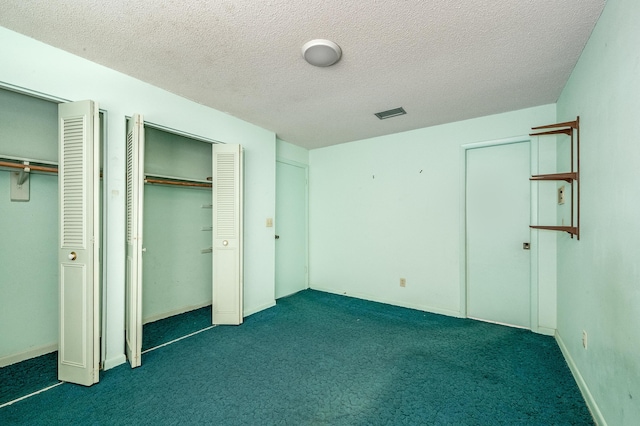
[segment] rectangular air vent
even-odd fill
[[[396,108],[376,113],[374,114],[381,120],[389,118],[406,114],[406,111],[401,107],[397,108]]]

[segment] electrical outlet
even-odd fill
[[[266,227],[273,227],[273,218],[267,218],[266,221]]]
[[[584,349],[587,349],[588,345],[588,338],[587,333],[584,329],[582,332],[582,344]]]
[[[406,279],[404,278],[400,278],[400,287],[406,287]]]
[[[563,205],[565,202],[565,185],[563,185],[558,188],[558,203],[559,205]]]

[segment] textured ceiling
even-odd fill
[[[371,0],[367,1],[335,0],[188,0],[178,1],[140,0],[1,0],[0,5],[0,25],[276,132],[281,139],[310,149],[345,142],[555,102],[567,80],[603,8],[605,0]],[[334,41],[343,49],[343,57],[336,65],[326,68],[313,67],[303,60],[300,49],[303,44],[318,37]],[[402,106],[409,114],[381,121],[373,113]]]

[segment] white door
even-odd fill
[[[213,202],[213,243],[213,289],[212,324],[221,324],[238,325],[243,322],[243,230],[242,222],[243,212],[243,196],[242,146],[234,144],[213,144],[212,148],[213,174],[212,196]]]
[[[92,100],[59,104],[59,233],[59,333],[58,380],[89,386],[99,381],[99,180],[99,109]]]
[[[126,354],[132,368],[141,366],[142,330],[142,266],[143,222],[144,160],[144,125],[142,115],[134,114],[127,124],[126,155],[126,265],[125,288],[125,338]]]
[[[276,254],[275,277],[275,295],[276,299],[292,294],[307,288],[307,211],[306,207],[307,189],[306,168],[278,161],[276,165]]]
[[[467,317],[520,327],[531,328],[530,251],[522,245],[530,242],[530,142],[525,142],[506,144],[466,150],[466,159],[467,293]]]

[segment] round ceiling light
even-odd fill
[[[331,41],[322,39],[315,39],[304,44],[302,48],[302,54],[305,60],[312,65],[320,67],[325,67],[333,65],[340,60],[342,52],[340,47],[335,43]]]

